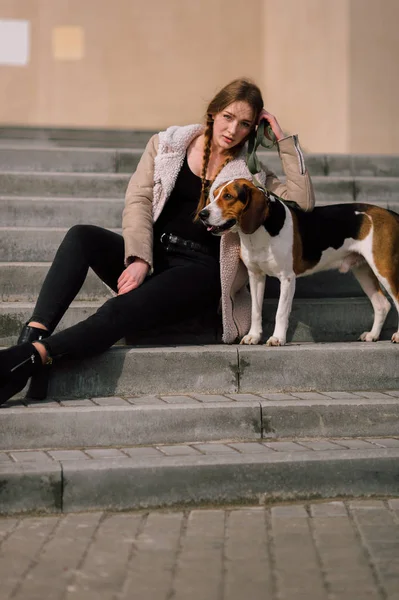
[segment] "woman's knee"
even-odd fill
[[[72,240],[76,240],[80,242],[92,237],[94,232],[95,226],[84,224],[76,224],[69,229],[64,239]]]
[[[96,226],[83,224],[78,224],[71,227],[66,234],[63,242],[64,248],[70,251],[77,251],[82,254],[82,258],[86,257],[87,259],[91,256],[93,251],[97,252],[99,245],[98,241],[100,228]]]

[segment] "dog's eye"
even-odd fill
[[[224,198],[228,200],[233,198],[233,197],[232,195],[227,193],[227,194],[224,195]]]

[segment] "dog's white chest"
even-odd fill
[[[277,269],[277,262],[275,254],[271,247],[255,248],[243,243],[241,245],[241,252],[242,260],[249,270],[257,272],[261,272],[269,275]]]
[[[263,226],[250,235],[240,233],[241,249],[241,257],[248,270],[253,272],[276,277],[280,276],[282,272],[292,271],[292,232],[290,236],[289,227],[285,226],[277,237],[270,236]]]

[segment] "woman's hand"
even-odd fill
[[[140,258],[136,258],[122,273],[119,278],[117,287],[118,289],[118,295],[125,294],[138,287],[142,284],[148,272],[149,268],[149,264]]]
[[[260,123],[263,118],[266,122],[266,124],[270,124],[272,130],[277,140],[278,141],[286,136],[285,135],[278,122],[275,116],[274,116],[263,108],[259,117],[258,124]]]

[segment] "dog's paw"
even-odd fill
[[[281,346],[285,345],[285,341],[273,336],[272,336],[267,340],[266,345],[267,346]]]
[[[260,341],[261,336],[260,335],[252,334],[247,334],[241,339],[240,344],[247,345],[255,345],[259,343]]]
[[[361,334],[359,338],[359,341],[370,342],[374,342],[378,341],[378,337],[372,335],[371,332],[365,332]]]
[[[397,332],[393,334],[391,339],[392,343],[399,343],[399,332]]]

